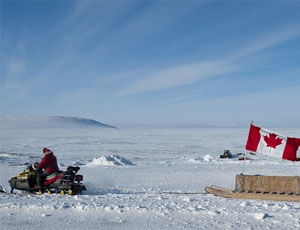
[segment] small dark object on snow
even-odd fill
[[[241,161],[246,160],[251,160],[251,158],[245,157],[241,157],[237,160]]]
[[[224,150],[224,151],[223,155],[220,155],[220,158],[232,158],[232,154],[231,154],[230,150]]]

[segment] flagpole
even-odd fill
[[[244,159],[242,171],[241,175],[243,175],[245,170],[245,163],[247,156],[247,151],[245,147],[244,152]],[[251,122],[251,125],[253,125],[253,119]]]
[[[242,171],[241,175],[245,174],[244,173],[245,168],[245,164],[247,151],[245,148],[244,152],[245,150],[244,155],[244,159]]]

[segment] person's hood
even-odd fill
[[[45,152],[44,154],[43,152],[43,157],[47,157],[48,156],[53,155],[53,152]]]

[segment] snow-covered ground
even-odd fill
[[[53,150],[58,159],[61,169],[65,169],[69,165],[79,165],[84,178],[84,183],[88,189],[83,195],[75,196],[14,194],[16,195],[0,194],[0,229],[131,229],[287,229],[300,229],[300,203],[251,200],[236,200],[217,197],[205,193],[204,187],[212,184],[234,189],[234,176],[242,172],[247,174],[282,175],[300,175],[300,162],[289,162],[263,156],[251,156],[251,161],[239,161],[237,157],[230,159],[219,159],[225,149],[230,149],[233,154],[243,152],[248,134],[248,128],[230,128],[226,127],[177,129],[141,128],[99,129],[91,128],[61,129],[57,128],[37,129],[29,129],[8,127],[1,129],[0,154],[0,185],[9,190],[8,179],[23,170],[23,164],[34,158],[41,157],[42,148],[47,147]],[[300,128],[266,127],[287,136],[300,137]]]

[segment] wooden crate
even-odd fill
[[[236,182],[236,186],[235,191],[240,192],[247,192],[272,193],[287,193],[300,194],[300,177],[296,176],[273,176],[251,175],[236,175],[235,182]]]

